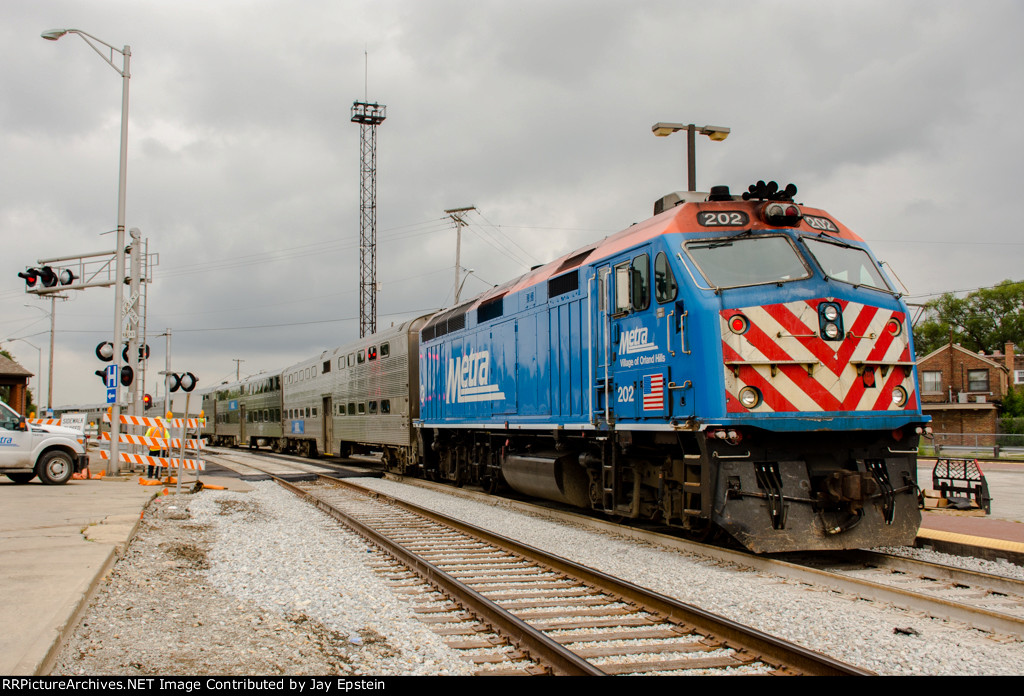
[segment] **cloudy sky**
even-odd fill
[[[29,370],[47,369],[49,303],[27,293],[16,274],[39,259],[112,250],[116,225],[121,79],[78,35],[44,42],[41,31],[75,27],[131,52],[127,227],[138,227],[159,259],[149,288],[148,317],[153,372],[164,367],[164,328],[173,332],[173,368],[198,374],[201,388],[243,375],[278,369],[358,337],[359,127],[349,121],[352,102],[366,98],[387,105],[387,120],[378,128],[378,327],[451,303],[456,233],[444,209],[473,205],[463,237],[462,266],[473,270],[462,295],[474,294],[650,215],[654,199],[685,186],[685,136],[655,138],[650,126],[659,120],[731,127],[727,141],[697,140],[698,189],[726,183],[738,192],[759,178],[797,184],[799,201],[828,210],[867,240],[919,303],[934,294],[1024,278],[1024,241],[1012,220],[1024,138],[1019,122],[1024,106],[1024,4],[1014,0],[759,1],[377,0],[38,0],[3,3],[0,13],[0,177],[0,340]],[[96,288],[57,304],[54,404],[102,402],[93,347],[113,334],[113,290]]]

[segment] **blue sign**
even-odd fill
[[[116,403],[117,399],[117,388],[116,387],[112,388],[107,388],[107,394],[106,403],[111,404]]]
[[[291,423],[291,434],[304,434],[304,421],[298,420],[292,420]]]
[[[116,389],[118,385],[118,381],[119,365],[113,364],[106,367],[106,385],[108,389]],[[109,392],[108,394],[108,403],[109,401]]]
[[[238,400],[230,400],[228,403],[228,409],[233,411],[239,409],[239,404]]]

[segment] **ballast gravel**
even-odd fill
[[[358,479],[361,484],[566,557],[577,562],[624,579],[882,675],[1024,675],[1024,642],[988,633],[810,585],[619,536],[512,511],[499,503],[486,505],[383,479]]]
[[[146,510],[140,529],[57,658],[53,675],[411,675],[470,675],[476,668],[414,616],[411,600],[396,593],[368,564],[381,558],[372,548],[322,513],[269,482],[254,484],[251,493],[205,490],[197,494],[157,498]],[[539,547],[883,675],[1018,675],[1024,673],[1024,643],[804,584],[610,534],[602,533],[389,481],[360,478],[361,483]]]
[[[368,545],[323,514],[272,483],[255,483],[253,492],[202,491],[198,494],[160,497],[145,510],[141,527],[56,661],[53,675],[469,675],[475,669],[413,615],[411,601],[401,600],[367,564],[368,559],[379,558]]]

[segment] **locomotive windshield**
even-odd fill
[[[876,264],[865,250],[855,247],[837,244],[808,237],[802,237],[804,242],[813,257],[828,277],[846,283],[874,288],[889,292],[894,292],[880,272]]]
[[[746,237],[736,236],[724,239],[695,241],[685,244],[686,251],[696,264],[704,277],[712,286],[723,288],[786,282],[810,277],[809,270],[788,237],[781,235],[768,236]]]

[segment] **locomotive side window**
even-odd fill
[[[390,399],[385,399],[380,402],[380,410],[382,414],[388,414],[391,412]]]
[[[811,254],[827,276],[839,281],[891,292],[891,288],[868,253],[862,249],[806,237],[801,237]]]
[[[615,269],[615,315],[628,313],[631,305],[630,286],[630,272],[629,263],[619,265]]]
[[[369,404],[369,413],[372,414],[376,414],[377,412],[377,401],[370,401]]]
[[[353,402],[349,402],[347,406],[347,409],[348,415],[354,415],[356,414],[356,410],[355,403]]]
[[[380,356],[382,359],[388,357],[390,353],[390,347],[389,343],[383,343],[380,347]]]
[[[631,267],[631,300],[633,311],[641,311],[647,309],[650,304],[649,260],[647,253],[634,258]]]
[[[357,355],[357,362],[362,365],[365,361],[365,352],[364,350],[360,350]]]
[[[677,295],[677,285],[669,263],[667,255],[663,252],[659,252],[656,257],[654,271],[654,287],[656,300],[660,304],[675,300]]]
[[[714,287],[723,288],[748,286],[771,283],[781,283],[810,277],[810,271],[788,237],[780,234],[754,237],[738,237],[690,242],[684,245],[685,250],[708,282]]]

